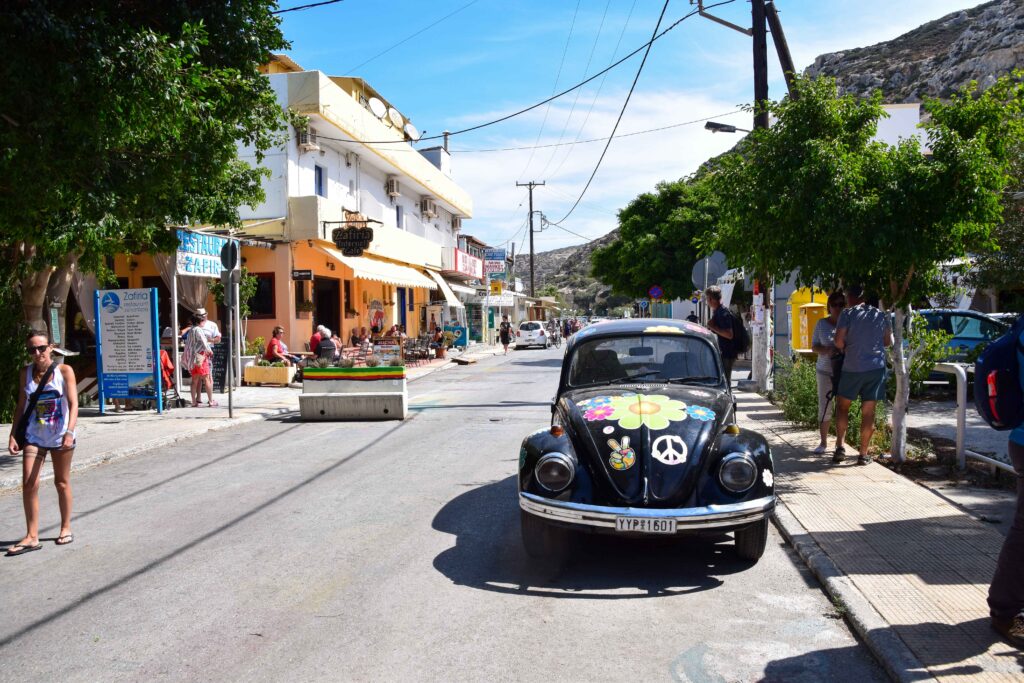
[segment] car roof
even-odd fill
[[[711,341],[715,340],[715,334],[703,326],[683,320],[660,318],[631,319],[609,320],[595,323],[587,327],[585,331],[574,334],[569,343],[570,348],[579,342],[596,338],[626,336],[645,333],[650,334],[679,334],[700,337]]]

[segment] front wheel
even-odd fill
[[[740,560],[757,561],[763,555],[766,545],[768,530],[768,521],[767,517],[735,532],[735,552]]]

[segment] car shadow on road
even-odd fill
[[[751,564],[734,558],[731,538],[724,534],[680,539],[630,539],[588,534],[573,534],[565,562],[558,566],[533,560],[526,555],[520,540],[516,476],[475,487],[449,501],[433,519],[432,528],[456,536],[455,546],[434,557],[433,566],[454,583],[484,590],[528,596],[595,599],[630,599],[689,594],[716,588],[724,583],[719,576],[745,571]]]

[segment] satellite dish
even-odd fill
[[[691,274],[691,278],[695,287],[702,290],[707,286],[715,283],[719,277],[725,274],[727,269],[726,258],[722,252],[717,251],[703,259],[699,259],[694,265]]]
[[[397,109],[393,108],[388,108],[388,116],[390,120],[394,125],[396,127],[400,129],[404,126],[404,119]]]
[[[371,97],[368,102],[368,105],[372,113],[378,118],[383,118],[387,113],[387,107],[381,100],[375,97]]]
[[[417,128],[410,122],[405,124],[404,130],[407,136],[414,142],[418,141],[421,135]]]

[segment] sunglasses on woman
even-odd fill
[[[27,351],[30,355],[41,354],[49,349],[49,345],[39,345],[37,346],[28,346]]]

